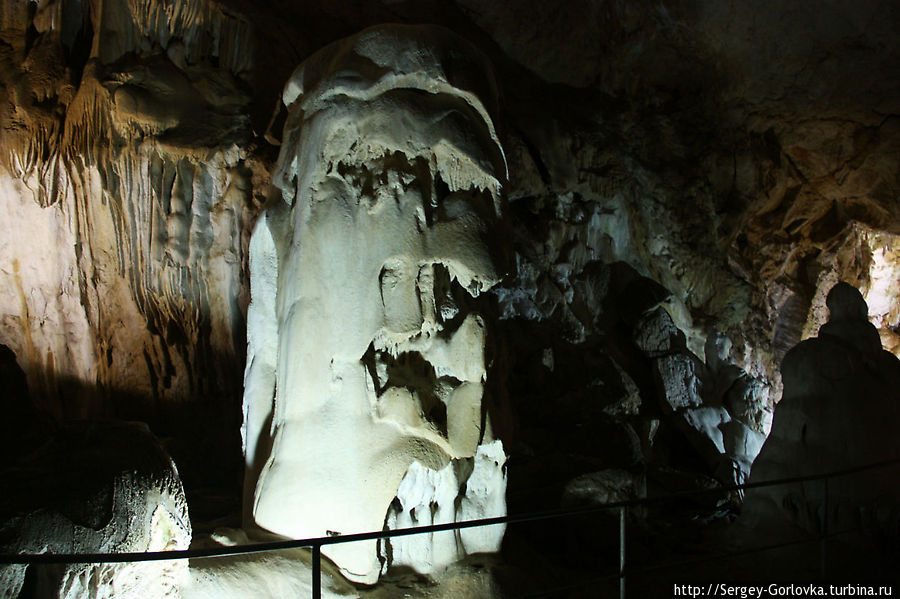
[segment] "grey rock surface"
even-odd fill
[[[158,551],[187,548],[191,538],[191,525],[180,479],[173,463],[144,425],[129,423],[87,423],[62,427],[45,443],[4,470],[2,474],[11,491],[0,497],[0,553],[108,553]],[[172,596],[184,581],[188,565],[183,561],[112,564],[33,565],[27,567],[35,571],[29,593],[70,599],[81,598],[130,597],[139,598]],[[0,574],[0,597],[18,597],[26,580],[26,567],[19,565],[6,565]]]

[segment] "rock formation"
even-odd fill
[[[880,434],[881,429],[890,428],[900,413],[900,360],[882,348],[876,328],[866,318],[867,306],[858,290],[843,281],[833,287],[826,298],[831,317],[820,329],[818,337],[806,340],[787,353],[783,366],[784,394],[776,409],[772,430],[754,467],[754,480],[810,474],[853,467],[900,456],[900,447],[895,436]]]
[[[652,358],[654,375],[664,412],[670,416],[708,463],[718,479],[728,484],[741,484],[747,481],[753,463],[769,431],[771,415],[764,383],[754,379],[730,361],[731,342],[719,332],[713,330],[706,338],[705,363],[687,349],[684,336],[663,308],[658,308],[641,319],[636,329],[636,342],[639,348]]]
[[[491,115],[495,110],[492,74],[480,53],[448,31],[434,27],[375,27],[325,48],[300,65],[286,85],[283,99],[288,113],[275,179],[284,197],[261,215],[250,243],[251,301],[248,314],[249,347],[244,399],[247,502],[252,501],[252,522],[268,531],[295,538],[364,532],[505,514],[505,452],[492,430],[490,411],[484,403],[488,328],[475,300],[500,280],[503,257],[494,244],[502,216],[501,191],[507,168]],[[503,529],[402,538],[326,547],[325,552],[351,580],[371,583],[390,565],[405,565],[425,573],[449,564],[463,554],[498,551]]]
[[[752,482],[829,473],[900,458],[900,443],[890,431],[900,417],[900,360],[882,348],[876,328],[867,319],[868,308],[858,289],[841,281],[826,295],[830,316],[815,338],[807,339],[788,352],[783,363],[784,396],[775,411],[772,430],[753,466]],[[819,481],[749,490],[743,518],[756,530],[776,530],[785,538],[799,530],[809,533],[844,531],[875,538],[878,552],[874,557],[867,545],[859,546],[856,536],[837,537],[832,542],[836,554],[843,543],[853,547],[852,554],[833,559],[832,570],[850,574],[864,562],[869,570],[896,557],[895,540],[900,533],[900,513],[897,508],[900,491],[896,476],[899,466],[836,477],[825,483]]]
[[[131,424],[99,423],[84,425],[70,425],[56,432],[52,438],[2,471],[2,477],[13,493],[4,493],[0,507],[0,553],[114,553],[187,549],[191,540],[191,525],[181,482],[174,464],[145,426]],[[27,581],[26,596],[70,598],[172,598],[187,581],[188,566],[184,560],[112,564],[29,565],[0,565],[0,597],[17,598]]]
[[[471,488],[499,488],[507,453],[509,509],[540,509],[572,499],[644,496],[741,481],[782,393],[780,365],[791,348],[816,334],[828,319],[827,294],[841,280],[858,287],[885,350],[900,353],[900,133],[900,5],[879,0],[727,3],[716,0],[489,1],[159,0],[2,0],[0,6],[0,345],[6,346],[0,372],[20,387],[19,367],[30,393],[4,397],[5,430],[17,431],[13,418],[30,421],[21,443],[5,441],[11,454],[25,454],[66,420],[108,418],[146,421],[177,462],[195,519],[237,525],[243,471],[249,512],[261,469],[282,450],[271,444],[310,402],[277,402],[283,387],[326,389],[355,385],[368,413],[437,460],[400,459],[375,528],[459,517],[455,510],[422,510],[435,496],[443,506],[464,478]],[[399,60],[410,44],[371,51],[376,60],[353,59],[358,32],[383,23],[440,23],[478,49],[442,52],[444,36],[422,41],[434,63]],[[283,324],[311,325],[287,303],[325,295],[323,323],[341,313],[340,325],[300,341],[310,356],[284,352]],[[392,564],[417,559],[423,571],[478,542],[454,539],[391,547]],[[478,223],[471,252],[448,257],[430,247],[459,221]],[[334,353],[340,338],[339,381],[303,379],[315,360]],[[369,204],[340,213],[337,201],[306,202],[345,191]],[[347,141],[367,129],[389,152]],[[397,191],[395,220],[373,217]],[[336,290],[339,270],[368,285]],[[394,233],[409,223],[424,223],[413,240]],[[399,300],[424,288],[433,305]],[[490,428],[504,446],[489,464]],[[487,496],[474,498],[466,510],[489,510]],[[307,240],[334,254],[314,256]],[[372,547],[361,570],[375,571]],[[495,183],[503,184],[500,219]],[[311,268],[291,281],[281,274]],[[361,242],[388,235],[366,250]],[[477,427],[466,418],[489,414]],[[249,309],[252,270],[255,306]]]
[[[0,339],[16,353],[39,409],[58,419],[115,417],[153,421],[157,433],[182,439],[172,447],[187,474],[205,485],[236,472],[239,454],[235,447],[230,468],[210,469],[207,457],[229,437],[236,446],[246,302],[246,245],[255,212],[252,166],[242,145],[249,138],[248,97],[245,90],[253,50],[248,22],[201,2],[132,5],[127,2],[58,2],[10,2],[3,4],[3,92],[0,218],[6,223],[0,245],[2,269]],[[215,426],[183,436],[199,414]]]

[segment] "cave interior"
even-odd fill
[[[588,510],[573,516],[509,524],[492,532],[452,532],[324,550],[323,597],[590,597],[618,595],[623,554],[630,596],[670,596],[676,584],[736,581],[881,583],[894,580],[900,555],[900,110],[900,4],[891,1],[539,0],[271,0],[1,0],[0,15],[0,363],[4,489],[0,502],[0,554],[111,553],[198,549],[563,510]],[[0,565],[2,597],[309,597],[310,557],[305,548],[250,556],[116,564]],[[744,489],[735,486],[839,472],[836,476]],[[591,507],[633,501],[625,516]],[[620,527],[627,527],[627,550],[620,554]]]

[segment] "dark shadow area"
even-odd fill
[[[61,406],[61,413],[82,414],[81,418],[54,417],[35,407],[36,401],[29,396],[24,374],[15,362],[15,355],[4,346],[0,346],[0,373],[6,388],[3,398],[3,443],[6,466],[13,466],[37,453],[69,426],[90,427],[92,423],[113,422],[145,423],[175,463],[187,494],[192,520],[199,522],[222,520],[230,525],[239,525],[240,493],[243,471],[240,434],[241,420],[241,398],[239,391],[229,402],[222,397],[158,403],[147,397],[113,389],[95,387],[76,379],[62,378],[55,380],[56,396],[52,402]],[[98,406],[87,419],[83,408],[87,406]]]

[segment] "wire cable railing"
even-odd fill
[[[465,521],[343,535],[253,543],[229,546],[151,552],[0,554],[0,564],[69,564],[114,563],[222,557],[279,551],[309,547],[312,555],[312,599],[321,599],[321,553],[323,546],[489,526],[571,518],[617,510],[619,525],[619,556],[617,573],[595,579],[604,580],[619,578],[619,599],[625,598],[626,564],[626,516],[629,508],[670,502],[707,495],[719,495],[731,492],[824,480],[823,530],[816,538],[749,549],[685,562],[696,563],[761,552],[797,544],[820,542],[822,576],[825,576],[827,539],[847,532],[829,533],[827,528],[828,500],[828,480],[868,471],[900,465],[900,458],[894,458],[829,472],[717,487],[607,503],[578,508],[565,508]],[[651,571],[653,567],[629,572]],[[668,564],[662,567],[674,567],[678,564]]]

